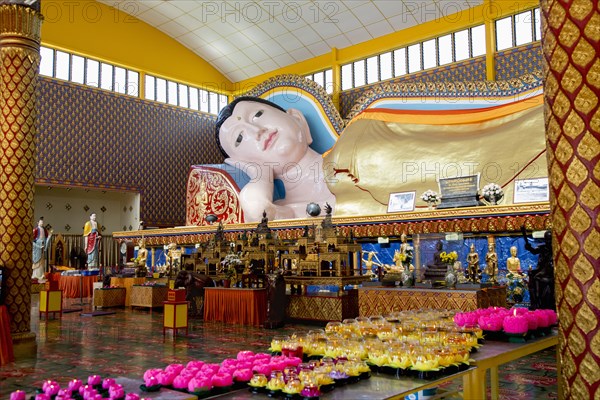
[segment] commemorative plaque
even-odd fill
[[[442,178],[438,180],[441,196],[441,203],[436,207],[439,209],[477,206],[479,205],[478,196],[480,174],[473,175],[450,178]]]

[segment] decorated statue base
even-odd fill
[[[480,289],[483,287],[485,287],[480,283],[470,282],[466,282],[464,283],[457,283],[456,285],[456,289],[469,290],[473,290]]]

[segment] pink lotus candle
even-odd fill
[[[164,372],[163,371],[162,369],[149,369],[147,370],[146,370],[143,376],[143,378],[144,380],[148,378],[149,376],[153,376],[156,377],[160,372]]]
[[[529,324],[527,318],[524,316],[515,315],[513,316],[505,316],[503,323],[503,328],[506,333],[519,334],[525,334],[528,330]]]
[[[26,400],[26,392],[24,391],[18,390],[13,392],[12,392],[10,396],[10,400]]]
[[[545,310],[541,310],[543,311],[547,314],[549,321],[549,326],[551,326],[557,324],[557,315],[555,311],[554,310],[546,309]]]
[[[88,385],[95,386],[99,385],[102,383],[102,379],[101,376],[97,375],[92,375],[88,377]]]
[[[148,376],[148,377],[144,379],[146,388],[147,387],[152,387],[160,384],[158,380],[155,376]]]
[[[534,313],[538,319],[538,327],[541,328],[546,328],[550,326],[549,315],[543,310],[536,310],[532,313]]]
[[[231,374],[220,373],[213,375],[212,380],[211,378],[213,386],[218,387],[225,387],[233,385],[233,377]]]
[[[250,361],[242,361],[238,363],[238,369],[251,369],[254,364]]]
[[[80,395],[84,395],[83,394],[85,391],[93,389],[94,388],[90,385],[81,385],[78,390]]]
[[[528,329],[530,330],[534,330],[538,328],[538,317],[533,312],[529,312],[531,313],[524,314],[528,322]]]
[[[177,375],[177,373],[178,375],[183,368],[184,368],[183,364],[169,364],[165,369],[166,372],[171,372]]]
[[[111,386],[115,384],[115,380],[111,378],[105,378],[102,383],[102,388],[105,389],[109,389]]]
[[[44,388],[44,393],[50,396],[53,396],[57,394],[60,389],[60,386],[55,382],[52,383],[46,386],[45,390]]]
[[[193,360],[189,362],[188,362],[186,366],[188,368],[196,368],[201,369],[202,367],[205,363],[202,361],[197,360]]]
[[[109,398],[112,400],[121,399],[125,397],[125,393],[123,388],[122,385],[118,384],[113,384],[113,385],[109,387]]]
[[[287,366],[292,366],[297,367],[298,365],[302,363],[302,359],[297,357],[289,357],[286,361]]]
[[[218,372],[220,368],[220,364],[212,363],[208,364],[204,364],[204,365],[202,368],[203,371],[209,370],[213,372],[213,373],[217,373]]]
[[[212,389],[212,382],[211,378],[203,377],[196,377],[191,380],[188,384],[188,391],[193,392],[207,391],[211,389]]]
[[[72,391],[68,389],[60,389],[57,394],[57,397],[60,396],[64,398],[70,398],[72,394]]]
[[[194,377],[190,376],[186,376],[180,375],[173,380],[173,384],[172,384],[175,389],[186,389],[189,383],[189,381]]]
[[[238,360],[236,359],[228,359],[230,358],[223,360],[221,363],[221,368],[223,367],[236,366],[238,362]]]
[[[262,364],[258,365],[254,365],[253,369],[252,367],[253,372],[260,374],[264,374],[265,376],[269,376],[272,370],[272,367],[268,364]]]
[[[160,384],[164,386],[168,386],[172,384],[176,376],[176,374],[171,372],[165,371],[163,372],[162,372],[157,375],[157,379],[158,379]]]
[[[242,351],[238,352],[237,357],[238,360],[242,360],[254,357],[255,356],[254,352],[250,351],[246,350],[248,351]]]
[[[44,393],[40,393],[42,394],[38,394],[35,396],[35,400],[51,400],[51,396]]]
[[[94,399],[95,395],[99,393],[98,392],[96,389],[88,387],[83,392],[82,397],[86,400],[90,399]]]
[[[248,368],[244,369],[238,369],[233,372],[233,379],[238,382],[248,382],[252,379],[253,374],[252,370]]]
[[[488,316],[480,316],[478,320],[479,326],[484,330],[496,332],[502,330],[503,326],[503,317],[495,315]]]
[[[127,393],[125,397],[125,400],[140,400],[140,396],[138,394],[134,393]]]
[[[72,391],[78,391],[79,389],[82,385],[82,381],[78,379],[74,379],[68,382],[68,389]]]

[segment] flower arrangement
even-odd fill
[[[528,289],[526,277],[510,272],[506,275],[507,283],[507,300],[512,303],[520,303],[525,300]]]
[[[440,252],[440,260],[444,263],[448,264],[452,264],[457,261],[458,257],[457,251],[453,251],[448,253],[444,252]]]
[[[234,277],[237,273],[237,267],[243,264],[239,253],[230,252],[226,255],[224,259],[220,263],[221,265],[218,272],[226,275],[230,279]]]
[[[501,199],[504,195],[502,188],[498,184],[494,183],[489,183],[483,187],[482,192],[483,197],[488,201],[494,204]]]
[[[438,202],[440,198],[440,197],[437,192],[436,192],[432,190],[427,190],[421,195],[421,199],[427,203],[431,203],[434,204]]]

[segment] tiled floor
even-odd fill
[[[94,373],[106,377],[123,376],[140,379],[147,368],[161,368],[170,363],[186,363],[191,359],[219,362],[228,357],[233,357],[241,350],[266,351],[273,336],[312,329],[310,325],[288,324],[283,329],[272,330],[215,323],[205,323],[199,320],[191,320],[189,335],[173,338],[169,331],[164,342],[162,332],[162,313],[138,309],[113,309],[116,313],[112,315],[93,317],[80,316],[80,312],[64,314],[62,319],[38,320],[38,295],[33,295],[32,330],[37,336],[37,356],[19,359],[13,363],[0,367],[0,399],[5,399],[13,391],[19,389],[32,393],[36,387],[40,387],[42,379],[51,378],[63,384],[74,378],[84,379]],[[550,399],[557,398],[555,350],[550,349],[500,368],[500,399]],[[460,390],[460,382],[445,385],[447,389]],[[66,307],[80,300],[67,300]],[[83,310],[92,309],[88,304]]]

